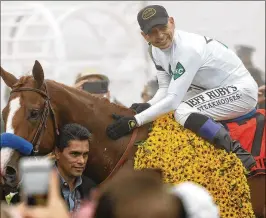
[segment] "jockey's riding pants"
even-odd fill
[[[176,121],[183,125],[191,113],[200,113],[207,116],[212,118],[216,121],[219,121],[233,119],[244,115],[248,113],[253,110],[257,106],[258,90],[258,86],[256,82],[249,77],[245,77],[238,81],[231,84],[226,85],[212,89],[204,91],[191,90],[187,94],[188,97],[183,101],[175,111],[175,117]]]

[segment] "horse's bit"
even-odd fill
[[[31,142],[33,146],[33,150],[32,152],[33,156],[38,155],[41,139],[44,133],[44,131],[47,127],[47,122],[49,114],[50,112],[53,121],[55,134],[55,143],[59,142],[58,141],[59,132],[57,123],[54,111],[51,104],[49,94],[48,92],[46,83],[45,82],[43,83],[44,87],[44,91],[40,90],[40,89],[24,87],[20,88],[16,88],[11,91],[11,93],[17,92],[28,91],[32,91],[37,93],[41,95],[44,99],[45,100],[43,110],[38,127],[34,136]]]

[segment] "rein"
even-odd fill
[[[104,184],[107,180],[113,177],[114,175],[123,165],[125,163],[129,153],[134,144],[135,140],[137,136],[138,130],[138,128],[135,128],[133,132],[130,140],[126,148],[126,149],[120,159],[115,166],[111,172],[104,181],[100,183],[100,186]]]

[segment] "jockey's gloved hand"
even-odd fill
[[[151,106],[149,103],[135,103],[131,105],[130,109],[134,109],[132,110],[136,111],[137,114],[145,110]]]
[[[134,130],[137,126],[137,122],[134,116],[130,117],[126,117],[114,114],[112,116],[115,121],[116,119],[116,121],[107,127],[106,132],[107,136],[112,139],[115,140],[116,140],[128,134]]]

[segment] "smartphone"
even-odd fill
[[[93,82],[86,82],[84,83],[82,88],[86,91],[93,94],[103,94],[108,92],[108,81],[95,81]]]
[[[21,195],[24,202],[29,206],[43,206],[47,205],[49,185],[50,178],[53,167],[53,162],[46,157],[22,157],[19,163],[19,171],[21,182]]]

